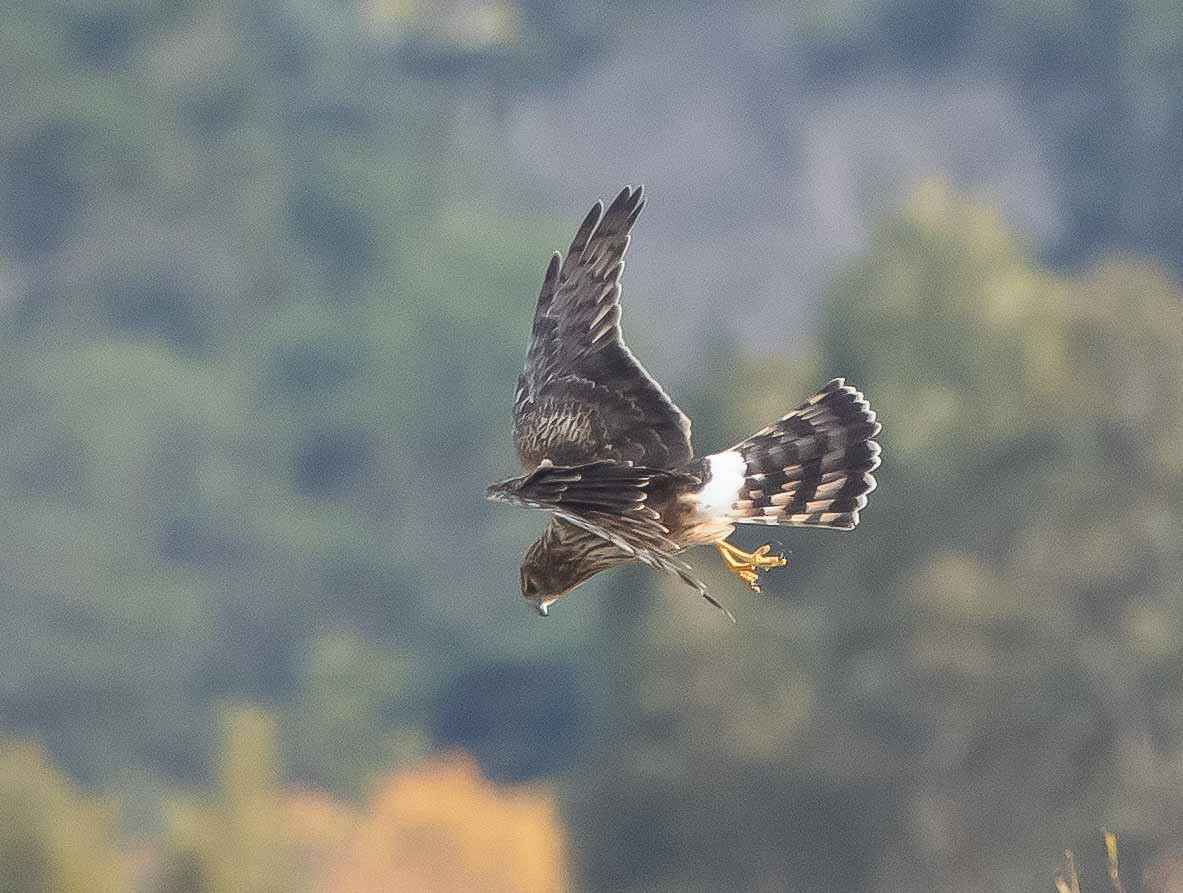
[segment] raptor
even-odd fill
[[[644,207],[643,188],[624,187],[606,210],[598,201],[581,223],[565,256],[555,253],[547,266],[534,317],[525,366],[513,402],[513,439],[526,474],[490,486],[489,499],[547,511],[553,515],[541,537],[527,549],[521,565],[521,594],[544,616],[554,602],[600,571],[635,561],[676,575],[735,620],[696,576],[682,554],[692,546],[714,545],[728,569],[753,590],[760,591],[759,573],[787,564],[768,544],[748,553],[729,541],[738,523],[852,530],[877,483],[872,473],[880,464],[879,424],[864,395],[838,377],[774,423],[724,451],[697,458],[692,454],[690,421],[629,351],[621,335],[620,279],[632,229]]]

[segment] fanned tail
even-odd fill
[[[739,470],[741,456],[743,481],[728,514],[738,523],[824,527],[850,531],[859,523],[859,513],[877,484],[872,473],[880,463],[880,445],[873,439],[882,429],[863,394],[838,377],[779,421],[717,456],[734,458],[734,467]]]

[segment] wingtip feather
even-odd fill
[[[587,214],[578,229],[568,251],[568,258],[578,258],[586,248],[597,226],[601,220],[604,212],[603,201],[597,200]]]

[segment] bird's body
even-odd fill
[[[757,571],[785,565],[784,557],[770,555],[768,545],[747,554],[726,541],[740,522],[853,529],[875,483],[871,473],[879,464],[878,423],[861,394],[838,378],[774,424],[724,452],[693,459],[689,420],[626,348],[620,332],[619,281],[631,228],[643,208],[642,189],[624,188],[605,213],[598,201],[581,225],[564,260],[556,253],[549,263],[536,310],[528,356],[514,399],[514,443],[527,474],[490,487],[489,498],[547,510],[555,515],[541,537],[527,551],[522,564],[522,594],[544,614],[555,600],[601,570],[636,560],[679,576],[715,605],[721,607],[678,555],[689,546],[715,544],[731,572],[758,591]]]

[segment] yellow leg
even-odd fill
[[[715,544],[729,570],[756,592],[760,591],[757,570],[767,570],[787,565],[787,559],[782,555],[768,555],[772,545],[766,544],[751,553],[745,552],[729,542],[721,541]]]

